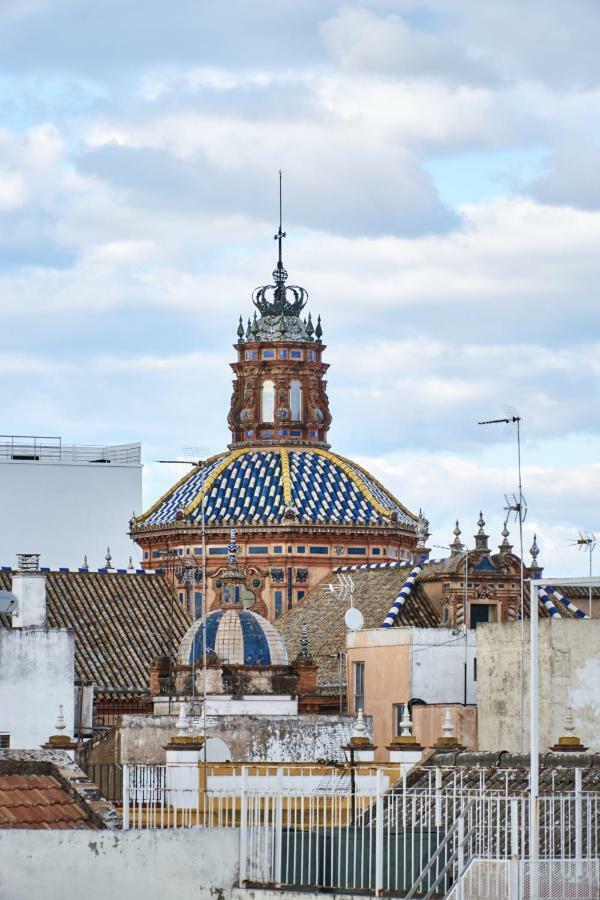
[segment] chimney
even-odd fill
[[[40,554],[17,554],[18,564],[18,570],[12,575],[12,591],[17,599],[17,605],[12,617],[12,628],[36,626],[43,628],[46,624],[46,578],[39,568],[39,562]]]

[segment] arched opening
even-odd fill
[[[261,406],[261,421],[264,422],[270,423],[274,422],[275,396],[275,388],[273,380],[265,380],[262,385]]]
[[[289,397],[290,413],[292,421],[300,421],[302,418],[302,383],[298,380],[293,380],[290,382]]]

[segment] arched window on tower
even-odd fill
[[[298,380],[292,380],[290,383],[290,413],[292,421],[300,421],[302,418],[302,383]]]
[[[273,380],[265,380],[262,385],[261,412],[261,421],[264,422],[270,423],[274,422],[275,400],[275,386]]]

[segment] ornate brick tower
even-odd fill
[[[272,619],[302,600],[306,592],[336,567],[351,562],[371,563],[412,558],[417,544],[417,518],[361,466],[330,451],[327,436],[331,421],[326,389],[321,320],[302,315],[308,296],[303,288],[287,284],[288,276],[282,261],[282,217],[276,236],[279,252],[272,284],[257,288],[251,296],[256,309],[245,330],[240,316],[237,332],[235,375],[228,421],[232,436],[228,451],[205,461],[177,483],[144,514],[131,522],[131,534],[143,549],[145,568],[161,568],[166,551],[188,560],[197,573],[203,553],[201,534],[206,534],[207,598],[194,586],[195,610],[190,603],[190,588],[180,591],[182,601],[196,617],[206,605],[211,610],[237,603],[235,592],[227,589],[225,562],[230,528],[235,526],[239,565],[244,574],[245,598]]]

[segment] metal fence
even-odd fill
[[[414,788],[388,769],[345,770],[289,767],[235,767],[170,765],[161,767],[125,766],[123,776],[123,820],[125,828],[219,827],[240,829],[240,884],[396,894],[407,898],[440,896],[469,897],[528,897],[532,863],[528,861],[529,793],[511,790],[512,778],[507,777],[503,789],[491,788],[484,781],[466,786],[458,769],[426,769]],[[598,881],[597,859],[600,854],[600,795],[581,791],[581,778],[575,778],[576,790],[543,795],[540,799],[540,857],[538,878],[540,897],[586,897]],[[570,890],[574,871],[582,894],[561,893]]]

